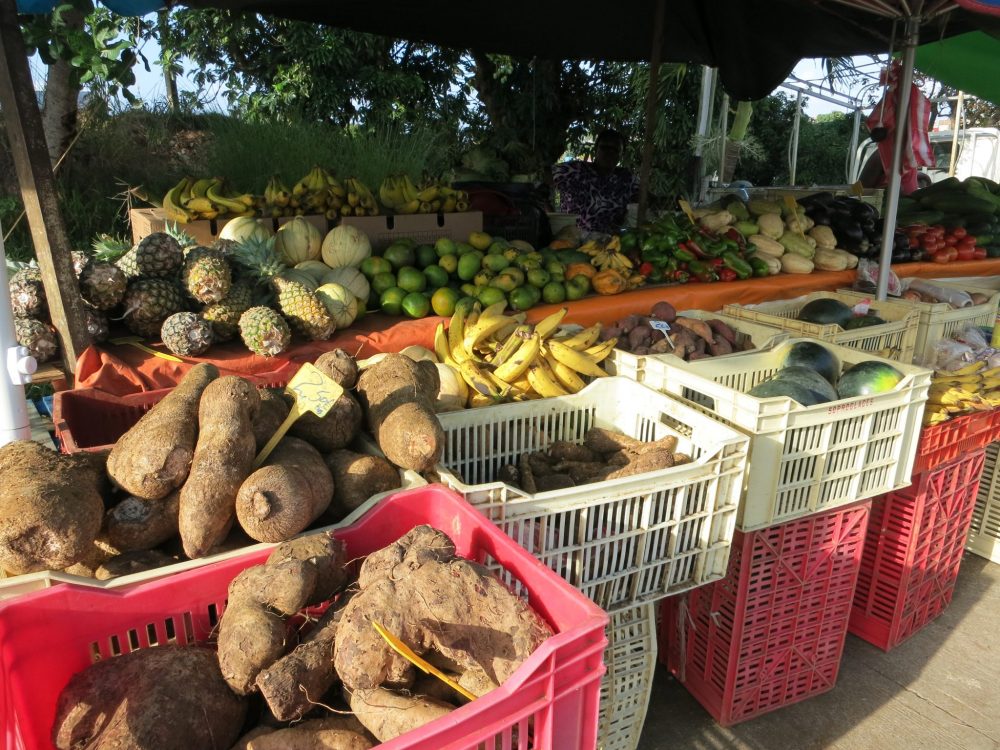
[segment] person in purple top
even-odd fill
[[[559,207],[562,212],[580,215],[579,225],[587,231],[611,234],[620,230],[624,225],[628,203],[633,201],[638,191],[638,178],[627,169],[618,165],[624,149],[624,137],[616,131],[608,129],[600,132],[595,141],[593,160],[565,162],[554,166],[552,170],[552,182],[559,195]]]

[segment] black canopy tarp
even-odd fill
[[[184,0],[181,4],[197,8],[217,8],[259,13],[321,23],[400,38],[527,57],[635,61],[650,60],[655,0],[550,2],[512,0],[496,3],[427,0],[417,3],[388,0],[375,4],[306,0]],[[717,66],[723,86],[734,99],[761,100],[779,86],[799,60],[806,57],[837,57],[889,51],[894,21],[834,0],[677,0],[667,3],[661,56],[663,60]],[[929,41],[977,29],[1000,31],[1000,19],[957,8],[923,24],[920,38]]]

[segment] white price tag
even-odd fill
[[[864,316],[868,314],[870,308],[871,300],[869,299],[865,299],[855,305],[852,309],[853,313],[858,316]]]
[[[653,319],[652,318],[649,322],[650,327],[656,330],[658,330],[666,334],[672,330],[670,325],[667,322]]]

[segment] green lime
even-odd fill
[[[389,272],[380,272],[373,277],[371,281],[371,286],[374,293],[380,295],[388,289],[397,286],[396,274]]]
[[[434,247],[438,257],[443,257],[449,255],[457,255],[457,247],[455,242],[449,237],[440,237],[435,243]]]
[[[544,270],[539,268],[535,268],[527,271],[527,282],[541,289],[551,280],[550,274]]]
[[[520,287],[508,293],[508,301],[511,308],[517,311],[524,311],[530,309],[537,301],[534,293],[531,287]]]
[[[383,254],[384,259],[391,263],[393,269],[397,270],[405,266],[411,266],[416,262],[415,254],[411,247],[405,245],[398,241],[386,248]]]
[[[588,294],[591,289],[590,279],[585,274],[579,274],[565,283],[566,289],[566,299],[571,301],[580,299]]]
[[[404,296],[401,302],[402,311],[409,317],[417,319],[425,317],[429,314],[431,307],[430,302],[426,296],[419,292],[412,292]]]
[[[457,255],[450,254],[441,257],[438,261],[438,265],[446,271],[449,275],[457,273],[459,259]]]
[[[419,292],[424,290],[427,285],[427,279],[421,271],[411,266],[407,266],[399,269],[397,276],[399,286],[409,292]]]
[[[556,281],[551,281],[542,288],[542,299],[549,304],[558,304],[564,302],[568,293],[563,283]]]
[[[505,300],[506,296],[503,290],[492,287],[484,287],[479,293],[477,298],[484,308],[501,301]]]
[[[456,306],[459,300],[459,294],[447,287],[443,287],[436,290],[431,299],[431,307],[436,315],[443,316],[450,316],[455,312]]]
[[[355,320],[361,319],[367,312],[367,306],[365,300],[358,299],[357,304],[357,312]]]
[[[370,280],[374,278],[377,274],[384,273],[390,273],[393,269],[391,263],[383,257],[377,256],[370,256],[363,260],[360,266],[361,272]]]
[[[391,287],[382,293],[380,299],[380,307],[383,312],[390,315],[400,315],[402,308],[402,303],[405,297],[407,297],[407,293],[404,289],[397,287]]]
[[[457,269],[457,274],[460,279],[464,281],[470,281],[480,271],[483,254],[478,251],[473,251],[459,257]]]
[[[420,268],[425,268],[431,265],[437,265],[438,256],[434,246],[426,244],[417,246],[415,253],[417,264]]]
[[[427,286],[432,290],[447,286],[449,279],[448,273],[445,269],[438,265],[434,264],[426,267],[423,272],[427,282]]]

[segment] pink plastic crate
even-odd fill
[[[476,750],[483,747],[517,750],[579,750],[596,746],[599,697],[608,615],[517,545],[456,494],[437,484],[391,495],[355,524],[334,533],[347,544],[348,559],[363,556],[392,542],[418,524],[429,524],[450,534],[460,554],[491,567],[553,626],[555,633],[500,688],[438,720],[379,746],[387,750]],[[0,721],[6,750],[48,750],[57,697],[71,677],[96,660],[162,643],[189,643],[207,640],[224,608],[228,584],[241,570],[265,560],[268,549],[123,591],[98,590],[65,584],[27,595],[0,606]]]
[[[744,721],[833,689],[838,674],[872,501],[864,502],[755,531],[736,533],[726,578],[662,602],[660,659],[721,726]]]

